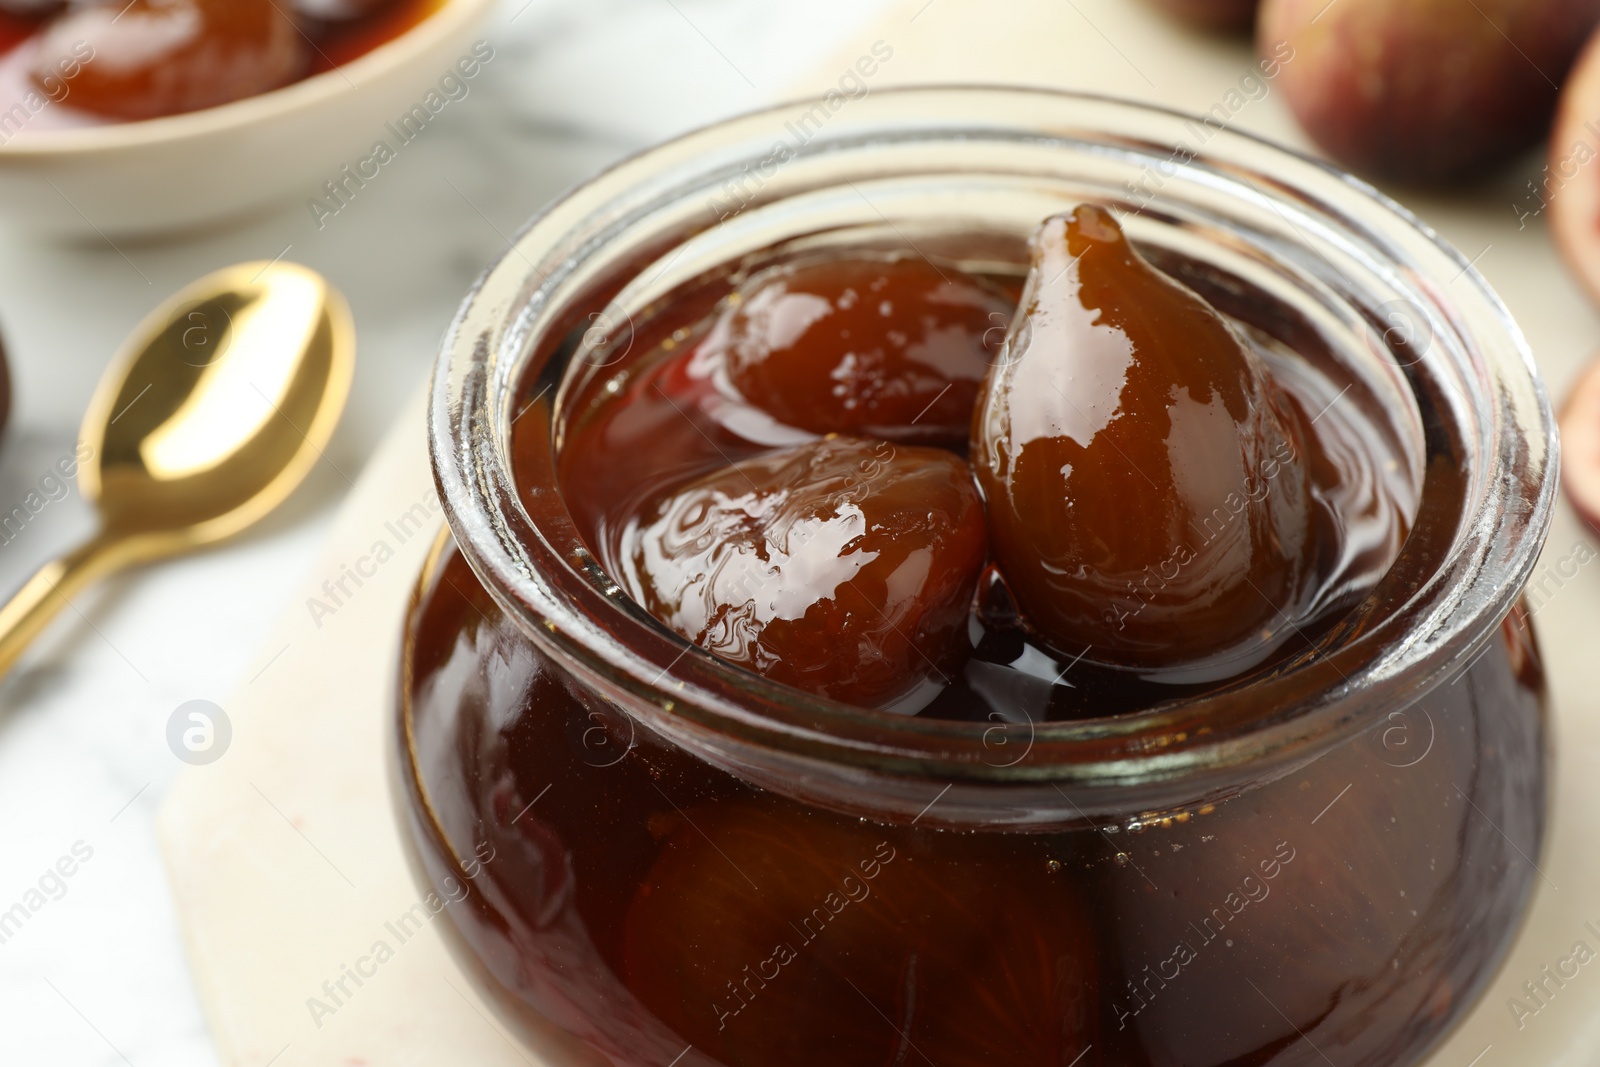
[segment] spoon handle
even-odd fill
[[[100,534],[68,554],[41,567],[0,610],[0,676],[6,674],[34,640],[63,608],[69,606],[72,598],[93,582],[118,569],[127,562],[121,540]]]

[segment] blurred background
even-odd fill
[[[112,352],[152,307],[198,275],[239,261],[284,258],[319,270],[350,299],[360,342],[354,387],[344,419],[324,457],[289,503],[242,537],[210,551],[119,576],[77,600],[0,687],[0,911],[23,896],[75,841],[93,852],[60,893],[0,945],[0,1065],[207,1067],[220,1063],[202,1014],[156,835],[156,811],[183,766],[166,741],[173,709],[193,699],[225,703],[244,687],[268,683],[282,649],[268,642],[278,618],[303,610],[302,593],[338,509],[395,420],[414,405],[449,319],[480,270],[507,250],[509,238],[549,199],[626,155],[691,128],[762,105],[832,88],[879,41],[891,51],[864,90],[925,81],[1022,82],[1109,92],[1202,113],[1222,108],[1227,125],[1320,153],[1287,105],[1281,79],[1265,77],[1251,35],[1210,32],[1172,19],[1143,0],[815,0],[804,5],[761,0],[500,0],[473,38],[490,44],[494,59],[395,161],[330,218],[313,208],[314,188],[247,217],[168,234],[41,236],[0,208],[0,322],[12,371],[13,412],[0,455],[0,515],[20,504],[76,445],[80,418]],[[1600,335],[1600,319],[1550,237],[1545,149],[1517,146],[1492,165],[1470,160],[1442,188],[1431,175],[1380,175],[1380,184],[1461,249],[1514,309],[1555,398],[1566,397]],[[0,586],[18,586],[41,562],[92,531],[93,513],[74,486],[0,546]],[[1588,588],[1551,607],[1558,624],[1593,634],[1595,576],[1584,574]],[[1588,534],[1564,509],[1546,554],[1566,557]],[[1555,672],[1556,701],[1592,705],[1582,675]],[[1338,0],[1304,17],[1338,18]],[[1566,63],[1549,67],[1552,94]]]

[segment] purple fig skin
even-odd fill
[[[1242,33],[1250,30],[1255,21],[1259,0],[1150,0],[1154,5],[1175,18],[1203,29],[1224,32]]]
[[[1583,44],[1600,19],[1600,0],[1333,0],[1264,0],[1257,26],[1257,46],[1266,53],[1283,41],[1293,48],[1294,59],[1284,65],[1278,83],[1305,132],[1334,160],[1368,177],[1410,185],[1445,185],[1473,178],[1536,144],[1548,131],[1560,85]]]
[[[1549,157],[1543,178],[1516,207],[1520,230],[1528,225],[1530,216],[1536,219],[1548,207],[1547,227],[1568,265],[1594,301],[1600,305],[1600,186],[1590,166],[1595,158],[1595,138],[1590,132],[1600,120],[1600,30],[1583,49],[1564,83],[1549,141]]]

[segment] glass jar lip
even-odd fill
[[[1010,727],[998,744],[1024,748],[1020,757],[996,759],[995,726],[866,712],[768,682],[701,651],[639,613],[581,545],[550,478],[530,486],[540,516],[531,515],[511,469],[508,408],[541,325],[549,325],[571,266],[644,211],[706,192],[735,160],[767,151],[774,122],[823,98],[784,103],[713,124],[632,156],[550,204],[527,224],[473,286],[446,335],[431,387],[428,434],[436,480],[456,543],[489,590],[536,645],[608,698],[670,737],[739,751],[732,764],[776,752],[794,769],[830,765],[937,780],[1031,781],[1090,786],[1132,781],[1219,779],[1243,764],[1298,763],[1374,722],[1400,693],[1411,699],[1438,684],[1490,635],[1520,595],[1541,550],[1553,505],[1558,444],[1551,404],[1520,329],[1472,263],[1408,210],[1362,180],[1303,154],[1231,128],[1216,129],[1188,163],[1245,175],[1258,192],[1351,227],[1434,294],[1451,285],[1452,327],[1476,323],[1464,377],[1478,382],[1490,404],[1486,466],[1448,555],[1398,612],[1337,650],[1277,677],[1133,715],[1033,724],[1020,737]],[[804,154],[850,150],[903,137],[960,137],[974,121],[1016,138],[1097,135],[1107,146],[1167,149],[1181,124],[1205,123],[1205,117],[1104,95],[1002,86],[923,86],[878,90],[851,101],[849,121],[823,130]]]

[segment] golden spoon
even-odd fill
[[[88,584],[124,567],[185,552],[232,536],[267,514],[286,498],[321,455],[344,409],[354,366],[354,329],[346,301],[319,274],[294,264],[255,262],[226,268],[190,284],[150,314],[126,341],[95,391],[81,430],[79,484],[84,496],[98,505],[101,529],[86,544],[41,568],[0,611],[0,675],[6,673],[57,612]]]

